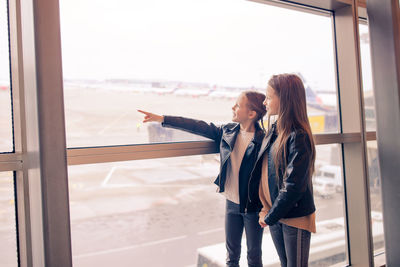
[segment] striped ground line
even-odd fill
[[[179,236],[177,237],[159,240],[140,244],[136,245],[118,248],[89,253],[82,254],[72,257],[77,259],[95,256],[108,254],[118,252],[144,247],[156,245],[170,242],[187,238],[187,235],[182,235],[184,236]]]

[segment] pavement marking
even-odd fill
[[[133,167],[129,166],[120,166],[116,165],[111,168],[104,179],[101,184],[101,187],[114,188],[136,187],[141,187],[139,188],[148,187],[163,187],[167,188],[169,187],[174,188],[178,187],[199,188],[205,188],[209,186],[210,185],[203,185],[181,184],[171,184],[173,185],[161,183],[161,184],[146,184],[124,183],[110,183],[110,181],[114,173],[117,169],[134,169]]]
[[[225,229],[221,227],[221,228],[212,229],[210,230],[203,231],[196,233],[199,235],[204,235],[213,233],[217,232],[222,231]]]
[[[111,178],[112,175],[115,170],[118,166],[113,166],[105,178],[102,183],[102,187],[108,186],[107,185],[107,184]]]
[[[172,238],[164,239],[156,241],[153,241],[136,245],[118,248],[116,249],[112,249],[95,252],[82,254],[72,257],[76,259],[89,257],[107,254],[124,251],[138,248],[142,247],[146,247],[156,245],[170,242],[187,238],[187,235],[182,235],[184,236],[180,236]]]
[[[109,129],[122,119],[124,117],[129,114],[127,113],[129,112],[126,112],[122,114],[116,119],[106,126],[96,134],[99,135],[103,135],[104,132]]]
[[[102,187],[113,188],[119,188],[134,187],[145,188],[147,187],[152,188],[156,187],[157,189],[158,187],[165,188],[193,188],[195,185],[187,184],[177,184],[173,185],[163,184],[130,184],[126,183],[128,184],[110,184],[102,185]],[[196,185],[196,190],[198,188],[205,188],[210,187],[206,185],[204,186]],[[94,188],[95,191],[98,188]]]

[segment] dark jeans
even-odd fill
[[[240,213],[239,205],[227,200],[226,205],[225,228],[227,255],[226,265],[230,267],[239,267],[239,262],[241,251],[241,244],[243,229],[245,229],[247,244],[247,258],[249,267],[262,267],[262,253],[261,248],[263,231],[258,222],[258,212],[246,213]]]
[[[310,245],[311,233],[308,231],[286,225],[278,222],[275,225],[269,226],[272,239],[277,250],[280,260],[282,267],[304,267],[308,266],[309,251]]]

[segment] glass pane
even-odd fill
[[[372,75],[371,62],[370,47],[368,27],[366,24],[359,24],[360,40],[361,57],[362,71],[362,78],[364,94],[364,104],[365,110],[366,130],[368,131],[376,131],[376,123],[374,97],[373,90]]]
[[[147,266],[151,267],[174,266],[225,266],[224,221],[225,198],[216,192],[216,187],[213,182],[219,170],[219,155],[208,155],[133,161],[120,163],[69,166],[70,190],[70,201],[73,258],[74,266]],[[345,231],[343,215],[343,195],[340,146],[334,145],[317,146],[317,171],[328,174],[315,175],[314,180],[315,199],[317,208],[317,234],[312,235],[310,262],[314,266],[327,266],[348,260],[345,251]],[[263,260],[265,265],[278,263],[278,258],[267,228],[263,241]],[[242,266],[247,266],[245,251],[243,248]],[[244,239],[242,248],[247,246]]]
[[[381,184],[379,164],[378,158],[377,141],[367,141],[368,164],[370,187],[371,210],[372,228],[374,251],[375,255],[380,254],[384,251],[384,231],[383,226],[382,205]]]
[[[378,158],[377,143],[376,141],[368,141],[367,146],[370,187],[371,211],[372,227],[374,250],[375,255],[381,255],[384,251],[383,219],[382,214],[382,201],[380,183],[380,175]],[[366,131],[376,131],[376,123],[373,88],[370,50],[369,33],[368,25],[364,22],[359,23],[362,70],[364,95],[366,126]],[[384,264],[384,257],[377,257],[375,260],[378,267],[382,260]]]
[[[346,252],[346,246],[345,223],[343,207],[344,207],[343,182],[341,152],[341,146],[336,143],[331,145],[321,145],[317,146],[316,170],[313,179],[313,186],[317,212],[317,233],[312,235],[311,239],[310,258],[310,266],[329,266],[341,263],[348,263],[348,258]]]
[[[224,238],[224,198],[215,192],[217,187],[212,183],[219,170],[218,154],[186,157],[135,161],[131,162],[74,166],[69,166],[69,178],[73,260],[74,266],[146,266],[150,267],[175,266],[192,266],[196,261],[196,250],[201,247],[223,242]]]
[[[0,152],[12,152],[13,150],[11,108],[10,80],[9,55],[8,31],[7,8],[7,1],[1,1],[0,4]]]
[[[16,226],[14,188],[14,181],[12,172],[0,172],[0,238],[0,244],[1,248],[0,253],[0,266],[5,267],[14,267],[18,266],[17,248],[16,233]]]
[[[142,124],[142,116],[135,110],[142,109],[156,113],[186,116],[219,123],[231,121],[231,108],[240,91],[250,89],[265,91],[267,81],[273,73],[295,72],[302,76],[306,84],[309,113],[314,133],[338,132],[337,103],[333,47],[332,18],[326,15],[316,15],[244,0],[212,0],[200,1],[194,0],[108,1],[104,0],[96,1],[96,7],[90,0],[60,0],[66,122],[68,147],[165,142],[187,140],[198,140],[199,137],[165,129],[158,125]]]

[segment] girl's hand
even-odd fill
[[[158,122],[162,123],[164,121],[164,117],[160,115],[155,114],[148,112],[140,110],[136,110],[139,112],[145,114],[145,116],[143,122],[143,123],[150,122]]]
[[[262,228],[266,227],[268,225],[263,221],[265,220],[261,217],[259,217],[259,223]]]

